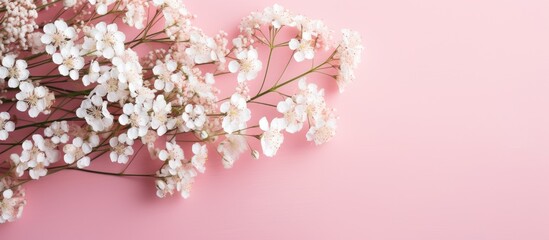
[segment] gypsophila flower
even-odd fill
[[[182,118],[185,123],[186,127],[187,127],[192,130],[200,130],[203,126],[206,121],[206,115],[204,111],[204,107],[201,105],[195,105],[189,104],[185,106],[185,111],[182,115]]]
[[[66,144],[63,148],[64,156],[64,160],[66,164],[73,164],[76,160],[78,168],[84,168],[90,165],[91,159],[86,155],[92,152],[92,148],[89,144],[85,143],[83,139],[79,137],[74,138],[71,144]]]
[[[157,196],[162,198],[168,195],[172,195],[175,191],[179,191],[184,198],[188,198],[194,178],[197,174],[193,164],[187,161],[184,162],[184,153],[180,146],[175,143],[167,142],[166,145],[166,149],[159,151],[158,155],[159,159],[167,163],[156,173],[158,179],[156,182],[157,192]]]
[[[300,104],[296,104],[292,98],[288,98],[283,101],[279,102],[277,106],[277,110],[284,115],[283,119],[286,131],[290,133],[295,133],[301,130],[303,126],[303,124],[307,119],[306,105]]]
[[[26,204],[25,195],[24,191],[20,185],[16,185],[12,177],[7,176],[0,179],[0,223],[12,222],[21,217],[24,207]]]
[[[123,21],[130,26],[132,26],[136,28],[137,29],[141,29],[145,28],[143,23],[145,20],[146,15],[148,7],[149,7],[149,2],[146,0],[128,0],[125,6],[126,12],[124,18],[123,16]]]
[[[22,176],[24,172],[28,169],[29,175],[32,179],[39,179],[47,174],[47,167],[52,163],[57,161],[58,154],[53,145],[38,134],[32,135],[32,140],[25,140],[22,144],[22,150],[21,155],[13,154],[10,157],[13,162],[16,166],[16,172],[18,176]]]
[[[318,115],[314,117],[314,123],[309,130],[306,135],[307,141],[314,141],[316,145],[319,145],[327,142],[335,135],[336,131],[336,118],[331,111],[327,111],[324,113]]]
[[[68,121],[55,121],[57,122],[52,122],[48,127],[44,129],[44,135],[49,138],[50,138],[53,143],[56,144],[63,143],[67,143],[69,139],[69,135],[68,134],[69,130],[69,126],[67,122]]]
[[[260,139],[262,148],[264,155],[269,157],[273,157],[277,152],[281,145],[284,139],[284,135],[280,132],[285,128],[283,120],[276,118],[272,120],[270,126],[267,119],[264,116],[259,122],[260,129],[264,131]]]
[[[0,56],[10,52],[16,52],[20,50],[29,50],[28,36],[39,27],[36,21],[38,14],[37,7],[34,0],[0,0],[0,7],[2,16],[0,22]]]
[[[28,111],[29,116],[33,118],[37,117],[39,113],[49,113],[48,108],[52,103],[54,99],[53,94],[49,92],[47,88],[43,86],[35,86],[29,82],[21,82],[19,86],[20,92],[16,94],[16,98],[18,101],[15,107],[20,111]]]
[[[198,143],[194,143],[192,147],[192,151],[194,155],[191,159],[191,162],[198,172],[203,173],[204,173],[205,169],[205,163],[207,159],[208,154],[206,145],[201,145]]]
[[[251,119],[251,111],[247,108],[247,104],[245,98],[238,94],[233,94],[230,99],[230,101],[224,102],[220,107],[220,111],[227,115],[223,118],[222,125],[224,131],[230,134],[236,131],[246,128],[246,122]]]
[[[53,62],[59,65],[58,70],[62,76],[70,76],[71,79],[76,80],[79,78],[79,70],[82,69],[85,63],[84,58],[80,56],[80,51],[78,47],[71,44],[66,44],[60,47],[60,53],[53,53],[52,58]]]
[[[116,137],[110,138],[109,142],[111,149],[110,158],[112,162],[115,162],[123,164],[127,163],[130,156],[134,154],[134,151],[132,146],[134,142],[132,139],[128,138],[127,134],[123,133]]]
[[[319,89],[317,85],[313,83],[307,83],[305,78],[300,79],[298,84],[300,92],[295,96],[295,103],[301,105],[305,105],[307,114],[312,117],[321,113],[326,107],[324,96],[324,89]]]
[[[216,42],[213,38],[206,36],[200,31],[193,31],[190,35],[191,46],[185,50],[186,54],[198,64],[209,63],[207,62],[217,61],[219,58],[217,54],[217,46]]]
[[[315,54],[314,49],[314,42],[309,32],[303,32],[300,40],[294,38],[290,40],[289,45],[288,45],[290,49],[295,51],[293,56],[295,60],[295,61],[300,62],[304,61],[306,59],[311,60],[309,59],[313,59]]]
[[[115,0],[88,0],[91,5],[95,5],[96,9],[96,13],[100,15],[104,15],[107,14],[108,8],[109,5],[117,1]]]
[[[348,29],[342,29],[343,38],[337,50],[337,53],[335,57],[339,59],[340,68],[339,69],[339,73],[336,79],[340,92],[343,92],[347,84],[351,82],[356,78],[354,72],[358,65],[361,61],[361,56],[364,49],[360,35],[356,32]]]
[[[226,139],[221,142],[218,146],[217,150],[222,156],[222,163],[225,168],[231,168],[234,164],[235,161],[239,159],[240,154],[248,149],[248,143],[245,137],[241,135],[236,135],[230,134],[226,136]]]
[[[163,161],[182,161],[184,158],[184,152],[178,144],[171,142],[166,142],[166,149],[161,150],[158,155],[158,158]]]
[[[8,78],[8,86],[11,88],[15,88],[19,86],[20,81],[27,80],[29,76],[29,72],[27,69],[27,61],[20,59],[16,59],[14,55],[6,55],[2,60],[2,66],[0,66],[0,79]]]
[[[43,29],[44,33],[41,38],[42,43],[46,44],[46,52],[49,54],[54,54],[57,50],[73,40],[76,36],[76,32],[74,28],[68,26],[66,22],[61,19],[56,21],[53,23],[49,23],[45,25]]]
[[[152,108],[152,103],[145,102],[133,104],[131,103],[126,103],[123,107],[123,113],[119,116],[118,120],[121,125],[130,125],[130,127],[127,131],[127,136],[131,139],[137,139],[138,137],[142,137],[146,135],[149,128],[150,121],[150,117],[147,112]]]
[[[171,59],[168,54],[166,62],[161,62],[163,61],[158,60],[153,70],[153,74],[158,77],[155,81],[154,84],[155,89],[160,90],[167,92],[171,92],[174,88],[177,81],[182,78],[182,72],[175,72],[177,69],[177,62]]]
[[[262,67],[262,63],[258,58],[258,54],[256,49],[252,48],[248,50],[243,50],[237,53],[236,56],[237,60],[232,60],[234,61],[229,62],[229,71],[232,73],[238,73],[238,82],[242,82],[248,80],[252,80],[256,78],[258,74]]]
[[[92,60],[89,65],[88,74],[84,75],[82,79],[83,86],[87,86],[98,81],[101,78],[105,78],[109,76],[110,75],[103,74],[106,72],[111,69],[109,68],[111,67],[104,66],[100,66],[97,60]]]
[[[10,132],[13,132],[15,129],[15,124],[13,121],[9,121],[10,119],[10,114],[7,112],[0,112],[0,140],[6,140],[8,137]]]
[[[109,102],[113,102],[123,101],[129,97],[128,84],[124,82],[118,80],[118,72],[114,70],[110,70],[112,71],[105,72],[102,76],[97,79],[98,85],[94,88],[93,93],[94,93],[101,97],[106,97]]]
[[[121,55],[124,51],[124,43],[125,37],[124,33],[118,31],[118,27],[116,23],[113,23],[108,25],[104,22],[99,22],[101,23],[96,24],[94,29],[90,33],[95,41],[95,47],[98,52],[104,57],[108,59],[112,58],[116,55]]]
[[[169,113],[171,113],[171,103],[167,103],[163,95],[158,95],[154,101],[152,108],[151,121],[151,128],[157,130],[158,135],[160,136],[164,135],[167,131],[168,129]]]
[[[90,98],[84,99],[81,103],[80,107],[76,111],[76,115],[80,118],[85,119],[87,123],[91,126],[94,131],[102,131],[108,128],[112,125],[113,121],[113,117],[108,110],[107,106],[108,102],[107,101],[103,101],[101,97],[97,95],[94,95]]]

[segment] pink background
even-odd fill
[[[177,197],[162,200],[155,197],[153,184],[147,179],[117,178],[74,172],[61,173],[26,186],[28,201],[23,218],[15,223],[0,225],[0,239],[240,239],[502,239],[549,240],[549,1],[518,0],[408,1],[402,0],[370,1],[354,0],[318,1],[277,0],[295,12],[324,20],[335,29],[347,27],[360,31],[368,47],[357,80],[342,96],[329,90],[329,100],[340,116],[338,136],[328,144],[317,148],[297,137],[289,139],[275,159],[252,160],[248,157],[239,161],[232,170],[224,170],[218,161],[209,161],[207,173],[198,177],[190,199],[184,200]],[[186,1],[188,8],[199,16],[197,23],[211,33],[221,28],[233,34],[239,19],[248,13],[274,3],[270,1],[205,1]]]

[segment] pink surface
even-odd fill
[[[415,1],[302,1],[278,0],[287,8],[315,18],[322,18],[335,29],[348,27],[361,32],[367,47],[357,81],[341,96],[332,88],[328,97],[340,116],[338,136],[331,142],[319,148],[292,137],[276,158],[255,161],[246,156],[231,170],[224,170],[218,161],[209,161],[207,173],[198,178],[189,200],[177,197],[162,200],[155,197],[153,183],[146,179],[117,178],[68,171],[27,185],[28,202],[23,218],[13,224],[0,225],[0,239],[334,239],[499,239],[549,239],[549,16],[549,1],[439,1],[435,0]],[[223,28],[233,34],[240,17],[274,3],[270,1],[204,1],[186,1],[190,10],[199,16],[197,23],[211,33]]]

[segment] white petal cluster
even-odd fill
[[[71,44],[66,44],[61,47],[60,52],[52,54],[52,59],[54,63],[59,65],[58,68],[59,73],[64,76],[70,76],[71,79],[76,80],[79,78],[79,70],[83,68],[85,63],[83,58],[80,54],[80,50],[78,47]]]
[[[94,131],[102,131],[110,127],[113,123],[113,117],[110,113],[107,106],[108,102],[103,100],[100,96],[94,95],[90,98],[84,99],[81,103],[80,107],[76,111],[76,115],[80,118],[85,119],[87,123],[91,126]]]
[[[5,177],[0,180],[0,223],[12,222],[21,217],[24,207],[26,203],[24,190],[19,186],[15,186],[14,182],[11,177]]]
[[[11,88],[17,88],[20,82],[28,79],[30,74],[27,68],[27,61],[20,59],[16,59],[14,55],[6,55],[2,60],[2,66],[0,66],[0,79],[4,79],[8,78],[8,86]]]
[[[92,152],[93,148],[99,146],[99,136],[95,135],[90,135],[86,138],[78,137],[74,138],[71,144],[66,144],[63,148],[64,155],[64,159],[65,163],[70,164],[77,163],[77,168],[84,168],[89,166],[91,162],[91,158],[87,155]]]
[[[6,140],[8,137],[10,132],[13,132],[15,129],[15,123],[12,121],[10,121],[10,114],[7,112],[0,112],[0,140]]]
[[[72,43],[72,41],[77,36],[76,31],[73,27],[69,27],[64,20],[60,19],[55,21],[54,23],[49,23],[45,25],[43,29],[44,33],[41,37],[41,42],[46,45],[46,52],[49,54],[54,54],[57,50],[61,48],[68,43]]]
[[[238,82],[243,82],[247,80],[252,80],[256,78],[258,74],[262,67],[262,62],[258,58],[258,54],[256,49],[252,48],[248,50],[244,49],[237,53],[236,56],[237,60],[232,60],[229,64],[229,71],[232,73],[238,73]]]
[[[223,118],[222,125],[224,131],[230,134],[236,131],[241,130],[246,128],[246,122],[251,119],[251,111],[247,107],[247,103],[244,97],[236,93],[231,96],[230,101],[223,103],[220,107],[220,111],[227,115]]]
[[[122,126],[131,125],[127,131],[128,138],[133,139],[137,139],[138,137],[142,137],[146,135],[148,131],[150,124],[150,117],[148,112],[152,107],[152,103],[142,102],[144,103],[126,103],[123,107],[123,114],[119,115],[118,121]]]
[[[44,135],[47,137],[51,139],[51,140],[54,144],[67,143],[69,140],[69,125],[67,121],[56,121],[51,123],[48,127],[44,129]]]
[[[87,46],[84,48],[91,49],[95,49],[97,52],[97,54],[103,56],[104,58],[111,59],[115,56],[123,55],[124,50],[124,45],[125,35],[120,31],[118,31],[118,27],[116,23],[108,24],[108,25],[104,22],[99,22],[89,33],[92,39],[87,40],[89,41],[87,42],[93,46]],[[92,44],[95,43],[95,46]]]
[[[172,108],[171,103],[167,103],[163,95],[158,95],[154,101],[152,106],[151,123],[151,127],[156,130],[158,135],[161,136],[165,134],[169,128],[171,128],[170,123],[172,120],[169,115],[170,115]]]
[[[293,56],[295,60],[295,61],[300,62],[304,61],[305,59],[309,60],[314,58],[315,54],[315,43],[311,36],[312,35],[308,32],[304,32],[302,35],[301,39],[292,38],[289,43],[289,48],[294,51],[295,51]]]
[[[200,130],[204,125],[206,121],[206,116],[204,108],[202,105],[195,105],[189,104],[185,106],[185,112],[183,112],[182,117],[186,127],[192,130]]]
[[[158,156],[160,160],[165,162],[164,166],[157,172],[157,177],[160,178],[156,180],[157,196],[161,198],[165,197],[167,195],[173,195],[176,191],[180,192],[181,196],[185,198],[189,197],[190,192],[194,178],[198,174],[192,164],[184,160],[184,153],[180,146],[173,142],[166,142],[166,149],[159,151]]]
[[[47,174],[47,167],[52,163],[57,162],[58,153],[54,145],[42,136],[38,134],[34,134],[32,137],[32,140],[25,140],[22,144],[22,151],[20,155],[16,154],[12,154],[10,157],[16,167],[16,172],[18,176],[22,176],[26,170],[28,170],[29,176],[33,179],[39,179]]]
[[[354,72],[357,67],[361,61],[361,56],[364,49],[361,38],[358,32],[352,31],[348,29],[342,29],[343,38],[337,50],[336,58],[339,58],[339,62],[340,66],[339,73],[337,79],[337,83],[339,87],[340,92],[343,92],[346,86],[356,78]]]
[[[276,118],[272,120],[270,126],[266,117],[262,117],[259,122],[260,129],[264,131],[260,138],[262,149],[264,154],[269,157],[273,157],[277,152],[283,142],[284,137],[281,131],[285,129],[284,120]]]
[[[96,13],[100,15],[103,15],[107,14],[108,10],[108,6],[116,2],[116,0],[88,0],[90,4],[95,6],[96,10]]]
[[[194,155],[191,159],[191,162],[194,167],[198,172],[203,173],[204,173],[205,169],[205,163],[207,159],[208,155],[207,145],[201,145],[198,143],[194,143],[192,146],[192,151]]]
[[[144,23],[149,5],[149,1],[145,0],[131,0],[127,1],[123,1],[126,3],[127,2],[128,3],[124,6],[126,10],[125,16],[123,18],[124,23],[128,24],[128,25],[136,28],[137,29],[143,29],[144,27]]]
[[[20,82],[19,89],[21,90],[15,96],[18,101],[16,105],[17,109],[22,112],[27,111],[30,117],[35,118],[41,113],[47,114],[49,113],[49,109],[54,99],[53,93],[50,92],[46,87],[42,86],[36,86],[29,82]]]
[[[231,168],[242,153],[248,149],[248,143],[245,137],[241,135],[237,135],[229,134],[218,146],[217,151],[221,154],[223,166],[226,168]]]
[[[111,149],[110,158],[112,162],[116,162],[119,163],[124,164],[128,162],[130,156],[134,154],[134,150],[132,146],[134,142],[132,139],[127,136],[127,134],[123,133],[116,137],[110,138],[109,142]]]
[[[289,133],[295,133],[301,130],[303,126],[307,119],[306,105],[302,104],[298,104],[291,98],[287,98],[283,101],[279,102],[277,106],[277,110],[285,116],[281,119],[284,121],[285,130]]]
[[[154,83],[155,89],[160,90],[167,92],[173,92],[175,85],[182,77],[182,72],[177,71],[177,62],[173,60],[167,54],[167,60],[164,62],[158,60],[156,64],[153,69],[153,73],[157,78]]]

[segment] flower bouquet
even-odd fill
[[[315,81],[334,82],[342,92],[353,79],[363,51],[359,34],[350,30],[342,30],[338,41],[323,22],[292,13],[278,4],[253,13],[241,20],[238,35],[229,40],[225,31],[210,37],[193,23],[194,17],[179,0],[0,0],[0,195],[0,223],[10,222],[20,217],[25,203],[23,185],[61,171],[69,170],[108,175],[150,178],[156,187],[156,195],[161,198],[177,193],[187,199],[196,175],[205,171],[205,163],[208,158],[219,159],[225,168],[231,168],[241,154],[248,152],[254,158],[275,156],[284,140],[284,135],[303,131],[307,140],[322,145],[336,133],[336,114],[326,103],[323,91]],[[154,172],[128,172],[128,168],[133,162],[158,162]],[[288,68],[304,67],[300,74],[288,76]],[[278,68],[272,62],[275,55],[286,63]],[[252,119],[252,110],[258,109],[258,120]],[[115,164],[125,165],[121,170],[113,170]],[[258,150],[252,147],[251,141],[257,141]],[[110,164],[93,164],[111,160]]]

